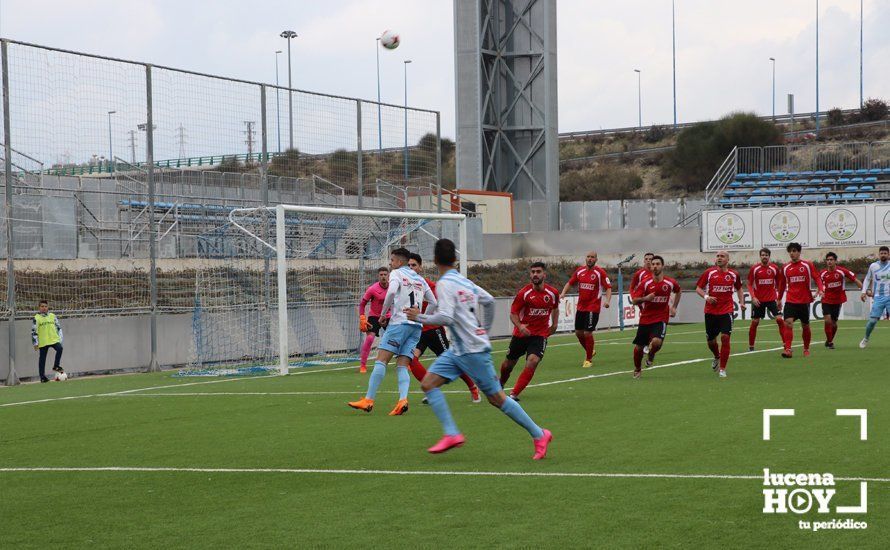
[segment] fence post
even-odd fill
[[[357,200],[359,209],[363,207],[363,155],[362,132],[362,104],[361,100],[356,100],[356,107],[357,119],[356,123],[357,139]]]
[[[149,201],[149,244],[150,266],[150,351],[151,357],[148,372],[157,372],[161,369],[157,359],[157,278],[156,261],[157,255],[156,246],[154,158],[153,153],[153,117],[152,94],[152,76],[151,65],[146,64],[146,155]]]
[[[440,113],[436,111],[436,169],[437,197],[437,210],[440,214],[442,211],[442,177],[441,140]],[[441,223],[439,225],[441,229]]]
[[[0,47],[2,58],[2,84],[4,127],[4,147],[5,203],[7,250],[7,305],[9,309],[8,328],[8,360],[9,366],[4,385],[11,386],[19,384],[19,380],[15,370],[15,320],[16,316],[14,262],[12,184],[12,168],[11,157],[12,153],[9,96],[8,44],[6,40],[1,40]]]
[[[259,166],[262,203],[264,207],[269,207],[268,164],[268,151],[267,140],[268,136],[266,102],[266,85],[260,85],[261,141],[261,156]],[[264,304],[267,312],[271,312],[271,268],[270,251],[264,246]],[[272,328],[271,315],[265,333],[265,350],[270,356],[275,353],[272,344]],[[266,212],[263,237],[267,242],[270,231],[268,213],[268,209]],[[282,202],[279,190],[278,203]]]

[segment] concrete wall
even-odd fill
[[[70,372],[77,373],[146,368],[149,362],[149,316],[61,319],[65,338],[62,365]],[[193,356],[192,314],[160,315],[158,322],[159,340],[159,362],[166,366],[187,364]],[[32,347],[30,337],[30,321],[18,321],[16,327],[17,374],[22,378],[35,378],[37,374],[37,354]],[[702,299],[685,292],[672,324],[702,322]],[[490,334],[494,337],[508,337],[513,330],[508,318],[512,298],[498,298],[495,321]],[[867,305],[860,302],[857,291],[848,291],[848,301],[844,307],[845,319],[866,319],[868,312]],[[616,294],[611,300],[611,307],[602,311],[598,329],[618,328],[618,302]],[[0,379],[5,379],[8,374],[8,346],[6,337],[0,339]],[[343,311],[343,317],[353,321],[354,310],[350,306]],[[291,341],[298,340],[293,327],[296,323],[291,320]],[[7,322],[0,322],[0,334],[6,334]],[[820,318],[820,308],[815,306],[814,313]]]

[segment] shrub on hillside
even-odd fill
[[[597,166],[592,169],[572,170],[560,175],[560,200],[565,201],[616,200],[633,198],[636,192],[642,188],[643,182],[639,174],[628,168],[606,164]]]
[[[651,126],[644,135],[643,140],[647,143],[656,143],[666,138],[669,132],[666,126]]]
[[[839,108],[836,107],[831,109],[827,113],[827,121],[829,126],[839,126],[845,124],[846,120],[843,111]]]
[[[860,117],[862,122],[880,121],[886,119],[890,113],[890,108],[887,103],[883,100],[875,98],[871,98],[865,101],[860,111]]]
[[[726,157],[734,147],[777,145],[783,142],[782,133],[776,125],[769,121],[763,120],[751,113],[734,113],[714,122],[706,122],[698,124],[684,130],[678,135],[676,148],[670,153],[665,171],[677,186],[688,192],[694,192],[703,190]]]

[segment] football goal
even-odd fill
[[[291,367],[345,363],[356,360],[360,339],[357,308],[365,289],[376,281],[378,268],[389,266],[390,251],[401,246],[421,255],[432,276],[432,249],[437,238],[450,238],[457,244],[461,271],[467,272],[467,220],[464,214],[452,213],[388,211],[286,205],[233,209],[226,224],[197,237],[198,263],[195,273],[192,362],[185,374],[231,375],[267,372],[286,374]]]

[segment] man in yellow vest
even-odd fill
[[[60,373],[64,372],[60,364],[63,348],[62,344],[63,336],[61,325],[55,314],[50,312],[47,300],[40,300],[38,312],[34,317],[32,323],[32,342],[35,350],[39,351],[39,374],[41,383],[50,381],[45,375],[45,365],[48,351],[51,347],[55,352],[53,371]]]

